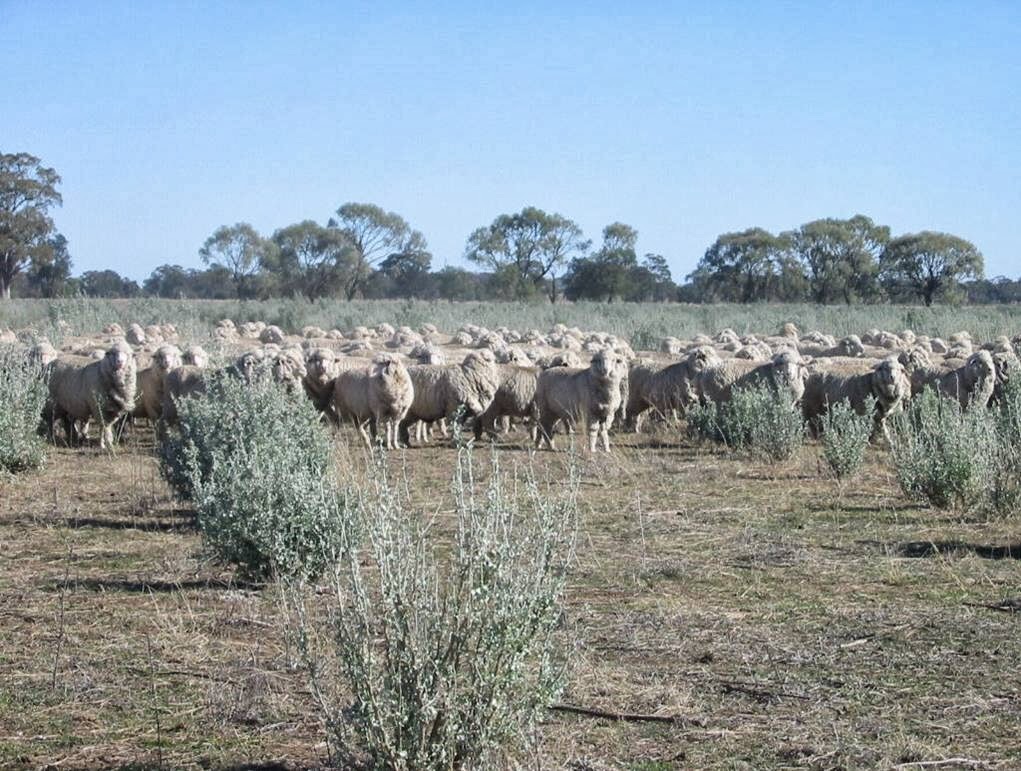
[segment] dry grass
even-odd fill
[[[1016,521],[968,519],[907,504],[898,492],[882,451],[870,451],[865,488],[828,479],[813,445],[787,465],[773,467],[702,448],[665,431],[650,437],[619,436],[613,455],[581,458],[583,518],[576,564],[568,594],[568,621],[581,646],[565,702],[613,711],[679,716],[675,723],[614,721],[551,712],[529,767],[658,769],[721,767],[894,767],[957,758],[956,767],[1020,766],[1021,683],[1015,673],[1021,652],[1021,615],[977,606],[1021,594],[1021,526]],[[204,561],[189,514],[171,501],[157,474],[151,439],[142,431],[112,456],[91,448],[55,451],[45,469],[0,484],[0,767],[233,767],[251,763],[300,768],[324,764],[328,749],[299,674],[290,669],[286,638],[276,626],[277,602],[273,589],[236,585],[229,571]],[[453,451],[436,445],[393,456],[392,463],[404,465],[423,509],[443,520]],[[340,439],[341,463],[356,473],[365,466],[363,452],[351,436]],[[554,480],[564,473],[567,453],[541,453],[535,460]],[[503,464],[529,461],[521,434],[501,445]]]

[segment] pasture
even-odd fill
[[[588,454],[579,435],[576,451],[536,452],[521,426],[493,444],[504,468],[527,467],[556,485],[576,464],[579,510],[576,558],[568,576],[561,639],[571,650],[566,691],[539,724],[533,750],[515,760],[521,767],[655,771],[677,768],[1008,768],[1020,765],[1021,680],[1015,672],[1021,649],[1021,525],[1015,517],[932,508],[904,496],[885,445],[868,447],[864,471],[842,482],[831,477],[817,440],[809,440],[788,460],[774,463],[692,438],[680,423],[652,420],[645,434],[614,432],[610,454]],[[0,764],[12,768],[299,768],[324,766],[331,756],[324,729],[286,633],[277,587],[244,581],[205,551],[189,505],[175,499],[159,472],[155,432],[142,421],[110,453],[97,447],[51,447],[41,470],[0,477]],[[951,309],[605,305],[547,306],[393,303],[22,302],[0,305],[0,329],[33,327],[59,345],[63,336],[97,331],[110,322],[174,322],[183,335],[213,347],[210,329],[218,318],[264,320],[294,331],[308,324],[345,329],[358,325],[432,323],[450,333],[463,323],[545,328],[560,323],[618,334],[639,350],[656,350],[660,338],[734,330],[772,335],[785,321],[839,335],[876,328],[946,336],[965,328],[981,339],[1021,331],[1021,310],[1000,307]],[[414,513],[431,519],[438,545],[449,542],[453,528],[450,480],[456,451],[437,437],[429,445],[391,452],[386,461],[406,482]],[[334,436],[338,476],[362,484],[373,466],[355,431],[344,425]],[[490,443],[479,442],[474,459],[484,477]]]

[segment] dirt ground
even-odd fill
[[[629,721],[550,711],[526,767],[649,771],[679,768],[1021,768],[1021,615],[1003,603],[1021,594],[1021,522],[975,518],[918,507],[903,498],[880,450],[874,450],[861,478],[841,485],[826,476],[814,445],[789,464],[773,466],[694,444],[672,430],[648,436],[620,435],[611,456],[581,456],[582,515],[577,556],[567,596],[568,616],[579,646],[564,704],[652,718]],[[2,768],[317,768],[327,761],[325,732],[310,703],[302,674],[291,669],[273,590],[236,583],[231,571],[206,560],[190,512],[172,500],[158,473],[151,440],[143,431],[111,455],[94,447],[54,450],[42,471],[0,481],[0,762]],[[396,455],[427,511],[442,511],[455,451],[436,445]],[[523,435],[501,443],[503,464],[530,462]],[[568,453],[544,453],[534,459],[553,476],[564,473]],[[341,461],[356,469],[365,459],[354,449],[340,452]]]

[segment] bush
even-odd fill
[[[368,760],[373,767],[408,770],[491,767],[526,741],[537,719],[560,691],[566,654],[555,639],[567,569],[572,558],[577,512],[575,482],[556,497],[528,477],[522,487],[501,472],[493,455],[490,481],[484,490],[477,490],[469,448],[460,448],[453,483],[456,530],[450,553],[439,554],[431,526],[409,510],[405,485],[388,482],[384,458],[378,455],[373,485],[361,495],[356,517],[343,525],[341,558],[331,573],[329,607],[326,611],[301,588],[292,586],[289,596],[299,632],[298,649],[310,674],[311,687],[346,766]]]
[[[25,353],[12,346],[0,346],[0,471],[12,473],[39,467],[45,459],[45,443],[39,433],[41,416],[48,394],[47,383],[41,368],[29,360]]]
[[[968,510],[983,508],[989,504],[988,493],[996,478],[997,457],[1001,450],[995,413],[982,409],[962,410],[957,400],[940,397],[935,391],[928,390],[912,402],[907,411],[895,419],[891,448],[896,471],[901,487],[909,496],[926,501],[935,507]]]
[[[746,449],[773,461],[789,460],[803,444],[805,430],[800,412],[792,407],[788,401],[775,393],[767,384],[751,388],[734,390],[730,401],[718,404],[712,403],[696,406],[688,412],[687,421],[690,432],[701,438],[723,443],[734,449]]]
[[[865,451],[869,443],[873,428],[872,413],[875,405],[870,405],[865,415],[858,415],[848,402],[845,400],[830,406],[823,420],[824,427],[822,437],[823,456],[827,464],[838,479],[844,479],[859,473],[864,463]]]
[[[290,394],[282,386],[263,376],[248,384],[224,374],[212,379],[205,394],[179,401],[179,434],[166,437],[161,449],[162,465],[165,477],[182,497],[192,500],[205,544],[223,561],[238,565],[247,576],[258,579],[281,575],[311,578],[321,573],[337,551],[337,522],[345,507],[332,470],[331,439],[308,399]]]

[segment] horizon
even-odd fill
[[[304,218],[324,222],[346,201],[371,202],[398,213],[427,237],[435,271],[447,265],[476,269],[461,258],[468,234],[499,216],[532,205],[573,218],[597,244],[604,226],[620,220],[639,230],[638,252],[663,254],[680,283],[719,234],[759,226],[778,233],[819,218],[864,214],[900,233],[942,230],[971,240],[985,256],[986,277],[1021,274],[1017,257],[1021,119],[1021,6],[905,3],[879,10],[787,5],[786,12],[729,5],[709,10],[642,4],[623,12],[609,5],[565,4],[552,11],[528,4],[487,14],[461,2],[438,6],[428,13],[407,8],[301,3],[285,8],[262,4],[144,6],[110,2],[83,10],[72,3],[1,5],[0,62],[18,88],[7,100],[0,150],[29,152],[62,175],[63,207],[52,212],[58,229],[68,238],[75,274],[109,268],[140,283],[160,264],[202,267],[197,250],[217,227],[247,220],[264,235]]]

